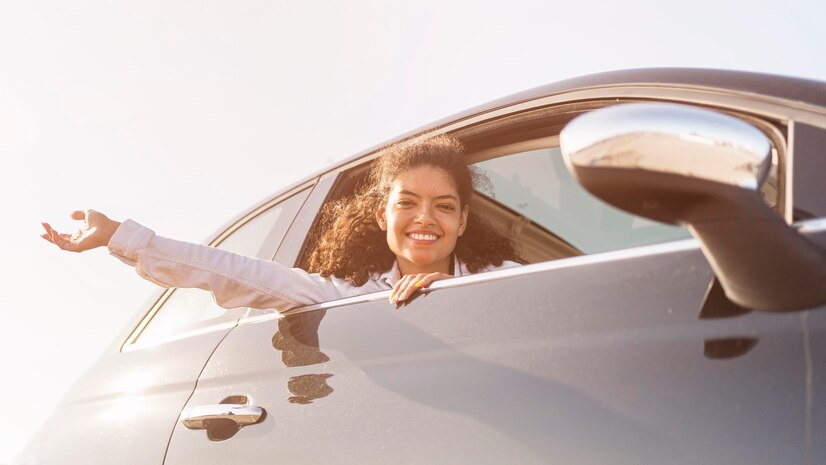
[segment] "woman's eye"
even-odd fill
[[[438,207],[445,211],[449,211],[451,212],[455,210],[455,207],[452,205],[447,204],[438,205],[440,206]]]
[[[399,200],[396,204],[396,205],[401,207],[412,206],[413,204],[413,202],[408,200]]]

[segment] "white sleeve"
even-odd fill
[[[211,292],[217,304],[225,308],[248,307],[265,309],[272,308],[280,310],[341,298],[341,291],[329,280],[296,268],[289,268],[272,261],[248,257],[206,246],[189,243],[156,236],[154,232],[131,220],[125,220],[117,230],[108,244],[110,253],[124,262],[135,267],[138,274],[144,278],[163,287],[200,288]]]

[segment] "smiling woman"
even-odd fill
[[[393,296],[406,298],[418,287],[424,287],[434,280],[484,271],[503,266],[513,266],[517,255],[512,241],[494,228],[471,208],[474,190],[490,183],[484,175],[467,165],[463,157],[464,148],[458,140],[450,136],[441,135],[420,141],[410,141],[389,146],[374,163],[366,179],[354,194],[329,203],[325,207],[319,229],[319,238],[308,263],[309,271],[345,280],[354,286],[360,286],[388,271],[399,276],[404,276],[394,290]]]
[[[136,268],[141,276],[164,287],[198,288],[210,291],[218,304],[226,308],[242,307],[286,309],[371,292],[393,289],[389,300],[395,304],[407,300],[418,290],[437,280],[516,265],[514,244],[474,213],[470,206],[475,182],[484,178],[467,166],[462,157],[463,147],[455,138],[443,135],[427,139],[404,142],[388,147],[377,160],[364,186],[352,197],[333,202],[326,207],[319,240],[316,244],[308,269],[288,268],[275,262],[238,255],[224,250],[158,237],[150,230],[130,220],[121,224],[96,211],[74,212],[72,218],[85,221],[74,235],[60,234],[44,223],[46,233],[42,237],[65,250],[79,252],[107,245],[112,254]]]

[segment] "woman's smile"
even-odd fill
[[[425,243],[427,244],[435,242],[439,237],[439,236],[433,233],[425,232],[408,232],[407,236],[417,242]]]

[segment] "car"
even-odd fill
[[[428,463],[803,464],[826,463],[826,259],[826,83],[745,72],[693,69],[642,69],[597,74],[551,84],[488,103],[400,136],[398,140],[448,132],[466,145],[468,160],[492,181],[472,206],[513,237],[524,266],[440,281],[398,310],[387,303],[389,292],[372,293],[279,312],[263,309],[221,309],[203,290],[160,289],[97,362],[68,393],[14,463],[21,464],[121,464],[330,463],[345,464]],[[306,268],[320,210],[325,203],[352,194],[383,145],[377,145],[272,196],[222,227],[210,246]]]

